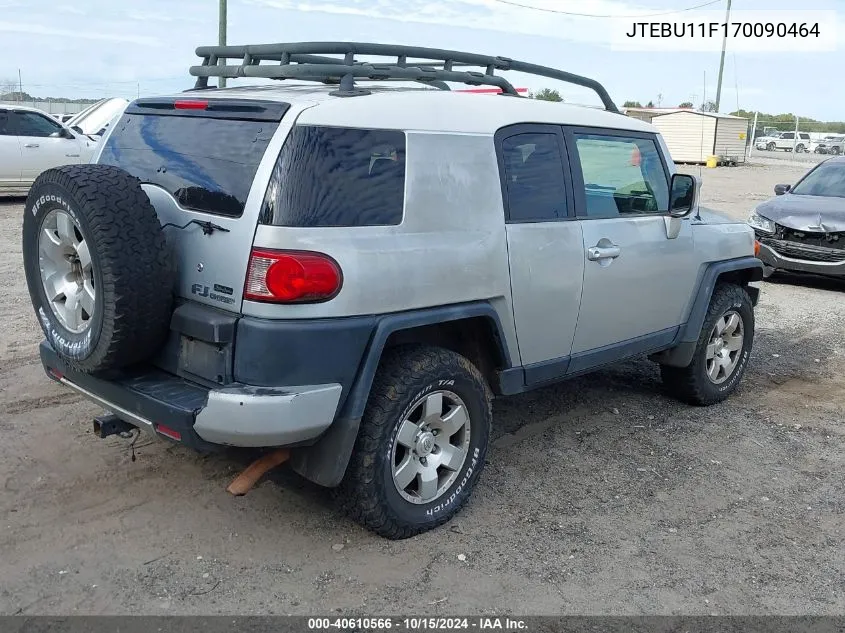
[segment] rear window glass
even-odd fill
[[[125,115],[119,122],[105,145],[99,162],[120,167],[144,182],[157,185],[169,191],[183,208],[236,218],[241,215],[258,166],[278,123],[211,118],[156,115]]]
[[[303,227],[374,226],[399,224],[403,218],[405,174],[405,134],[399,131],[311,126],[299,126],[293,128],[280,153],[265,199],[261,217],[261,223],[280,226]]]

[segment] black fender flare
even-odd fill
[[[512,359],[498,313],[489,301],[477,301],[467,303],[388,314],[376,317],[376,323],[354,381],[332,425],[313,445],[295,450],[291,456],[291,467],[300,475],[313,482],[326,487],[335,487],[341,482],[349,462],[372,385],[384,349],[389,337],[396,332],[423,326],[480,317],[490,320],[506,369],[512,367]]]

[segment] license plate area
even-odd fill
[[[237,318],[196,304],[186,304],[176,309],[167,342],[156,356],[154,364],[161,369],[186,379],[210,385],[226,385],[233,382],[234,325]]]

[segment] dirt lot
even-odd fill
[[[475,498],[453,524],[404,542],[387,542],[357,527],[337,512],[329,495],[283,470],[242,499],[229,496],[224,489],[243,462],[239,456],[200,457],[175,445],[141,440],[133,463],[126,439],[96,440],[89,427],[96,408],[44,378],[35,354],[39,333],[29,305],[20,260],[21,201],[0,204],[0,284],[8,290],[0,309],[0,614],[326,613],[336,609],[351,613],[684,614],[840,614],[845,612],[845,496],[842,410],[845,406],[845,285],[797,278],[764,284],[752,362],[741,391],[727,403],[710,409],[690,409],[662,396],[656,367],[644,360],[495,404],[495,442]],[[805,168],[783,163],[703,171],[705,202],[741,218],[780,181],[793,182]]]

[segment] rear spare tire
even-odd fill
[[[22,241],[24,266],[31,301],[46,338],[61,359],[77,370],[89,373],[128,366],[148,358],[163,344],[168,331],[172,308],[175,271],[158,217],[139,180],[117,167],[94,164],[64,166],[45,171],[35,180],[26,202]]]

